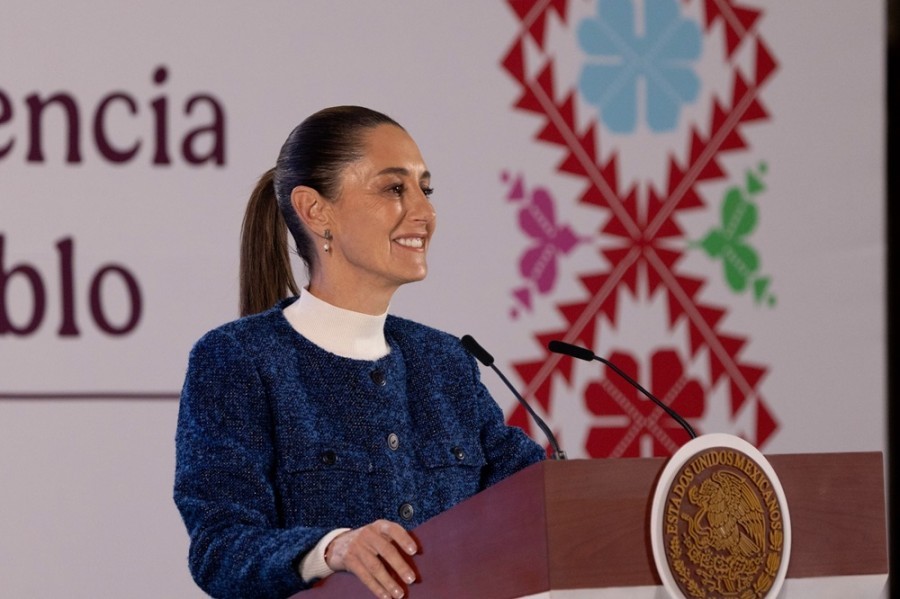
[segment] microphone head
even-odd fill
[[[464,335],[460,340],[464,348],[486,367],[489,367],[493,364],[494,360],[493,356],[486,351],[471,335]]]
[[[595,356],[593,352],[587,349],[557,340],[551,340],[548,344],[548,348],[551,352],[563,354],[579,359],[587,361],[591,361],[595,359]]]

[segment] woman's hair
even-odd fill
[[[291,268],[286,230],[293,236],[297,252],[311,277],[317,267],[314,241],[294,210],[291,201],[292,190],[298,186],[309,186],[330,202],[340,195],[341,176],[346,166],[362,157],[364,151],[362,139],[365,132],[380,125],[388,124],[403,128],[386,114],[358,106],[339,106],[321,110],[306,119],[291,132],[281,149],[275,167],[263,174],[252,193],[244,217],[241,236],[240,275],[240,310],[242,316],[266,310],[289,294],[298,295],[299,290]]]

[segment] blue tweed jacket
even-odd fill
[[[505,426],[502,413],[480,381],[477,366],[453,336],[401,318],[388,317],[384,333],[392,351],[375,362],[346,359],[323,350],[294,331],[281,312],[288,301],[268,311],[227,324],[206,334],[192,350],[179,411],[174,497],[191,537],[189,565],[196,582],[209,594],[220,598],[286,597],[308,586],[297,573],[297,561],[327,532],[337,527],[357,527],[382,517],[411,528],[543,457],[545,452],[518,428]]]

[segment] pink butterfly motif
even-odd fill
[[[546,294],[552,290],[556,282],[559,257],[570,253],[577,245],[586,240],[577,236],[570,226],[556,223],[555,200],[545,188],[539,187],[527,195],[528,201],[518,210],[518,221],[520,229],[532,242],[519,259],[519,272],[527,284],[512,291],[514,297],[529,310],[531,308],[532,288],[536,289],[539,294]],[[527,198],[520,178],[518,177],[508,198],[513,201],[520,201]],[[518,315],[514,310],[513,317]]]
[[[568,225],[558,226],[555,221],[554,200],[544,188],[536,188],[531,195],[531,202],[525,205],[519,212],[519,224],[522,231],[535,241],[534,245],[526,251],[520,260],[520,274],[525,278],[534,282],[541,293],[546,293],[551,290],[556,278],[557,258],[560,253],[567,254],[578,244],[579,240]]]

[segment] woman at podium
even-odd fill
[[[378,597],[401,597],[415,576],[408,560],[419,550],[408,530],[545,456],[544,451],[518,428],[505,426],[503,414],[480,381],[477,366],[453,336],[387,313],[393,293],[402,285],[426,277],[426,255],[436,224],[429,171],[412,137],[389,116],[361,107],[343,106],[316,112],[294,129],[282,147],[275,167],[262,176],[251,196],[245,216],[241,244],[241,318],[202,336],[191,352],[179,410],[174,498],[190,535],[189,565],[196,583],[214,597],[287,597],[339,569],[352,572]],[[309,285],[300,291],[291,275],[287,230],[307,271]]]

